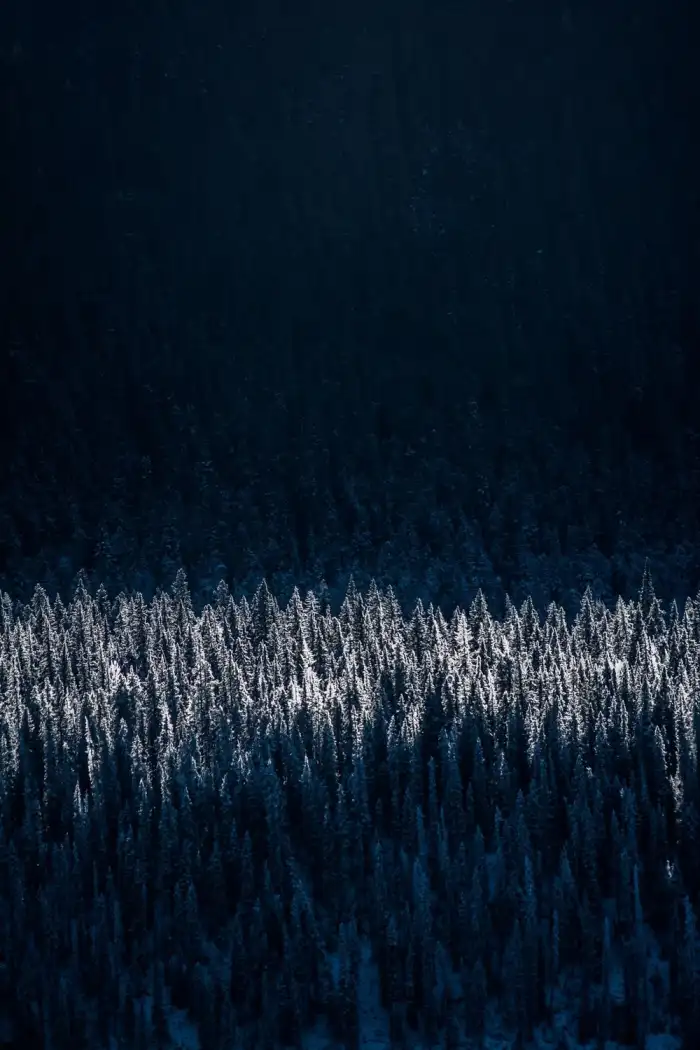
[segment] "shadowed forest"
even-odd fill
[[[352,582],[337,613],[311,591],[281,607],[264,584],[250,601],[235,602],[224,583],[198,617],[183,573],[148,605],[138,592],[110,601],[103,587],[91,598],[81,577],[68,606],[37,588],[29,606],[0,599],[0,992],[9,1037],[24,1048],[138,1047],[271,1048],[278,1046],[507,1047],[694,1047],[700,1037],[698,717],[700,602],[663,610],[646,570],[637,600],[608,609],[586,590],[572,624],[553,603],[542,621],[529,600],[495,621],[481,593],[447,622],[438,609],[418,604],[407,619],[391,590],[359,592]]]
[[[344,5],[311,0],[109,0],[63,4],[8,0],[0,5],[0,671],[0,1044],[31,1050],[313,1050],[696,1049],[700,1044],[700,802],[697,764],[700,684],[700,186],[697,10],[690,0],[362,0]]]

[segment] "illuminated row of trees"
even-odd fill
[[[402,1044],[414,1030],[456,1046],[463,1031],[478,1042],[499,1015],[504,1029],[527,1039],[538,1024],[554,1024],[564,1001],[573,1006],[582,1037],[614,1038],[643,1047],[647,1034],[676,1024],[691,1046],[700,1029],[700,989],[695,937],[700,881],[697,756],[700,605],[663,612],[646,573],[638,601],[608,609],[586,593],[573,624],[552,604],[542,622],[529,601],[494,621],[482,596],[447,621],[433,606],[404,617],[392,592],[349,590],[337,613],[310,592],[281,608],[263,584],[252,599],[235,602],[222,583],[213,603],[196,616],[183,573],[148,606],[138,593],[110,601],[103,587],[91,598],[81,579],[68,606],[37,588],[29,606],[0,601],[0,978],[4,1006],[22,1044],[64,1046],[166,1044],[173,1007],[187,1009],[199,1028],[201,1046],[296,1044],[302,1030],[323,1020],[343,1045],[356,1046],[365,1007],[357,985],[374,965],[393,1043]]]

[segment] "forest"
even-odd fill
[[[697,3],[692,0],[247,0],[4,0],[0,5],[0,605],[0,1046],[37,1050],[696,1050],[700,1045],[700,783],[697,764],[700,727],[700,165]]]
[[[264,581],[250,597],[236,600],[222,580],[209,603],[196,611],[184,570],[148,603],[138,590],[111,596],[80,573],[68,603],[37,586],[28,603],[0,596],[0,1006],[4,1044],[47,1050],[150,1048],[273,1050],[278,1047],[484,1047],[695,1047],[700,1045],[700,959],[697,936],[700,878],[698,735],[700,731],[700,597],[662,605],[646,566],[636,599],[608,606],[586,589],[572,618],[553,602],[541,617],[530,598],[494,617],[482,592],[449,616],[419,600],[406,616],[391,588],[359,590],[352,579],[339,606],[312,590],[281,605]]]

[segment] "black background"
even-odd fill
[[[19,598],[40,581],[52,591],[66,587],[80,567],[112,588],[166,586],[184,563],[195,594],[205,597],[222,574],[243,590],[264,574],[279,589],[374,575],[410,602],[417,594],[450,606],[481,584],[492,599],[532,592],[540,605],[589,583],[605,598],[637,586],[643,557],[650,556],[659,593],[680,598],[698,587],[698,281],[697,18],[690,3],[642,2],[261,3],[163,2],[135,4],[2,4],[2,325],[3,387],[0,516],[0,585]]]

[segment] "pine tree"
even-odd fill
[[[532,863],[529,857],[525,855],[520,911],[521,925],[523,937],[523,963],[527,1020],[525,1034],[527,1038],[531,1038],[533,1026],[539,1018],[543,1005],[540,997],[542,986],[539,971],[539,930],[538,907]]]
[[[461,979],[465,1008],[465,1021],[467,1033],[475,1040],[478,1046],[482,1046],[485,1033],[485,1027],[487,996],[487,981],[485,967],[481,958],[477,958],[473,966],[463,966],[461,972]]]
[[[202,963],[196,962],[192,973],[191,994],[191,1002],[190,1007],[198,1028],[201,1046],[217,1047],[218,1035],[215,1008],[215,999],[212,979],[208,970]]]
[[[340,967],[337,990],[337,1017],[339,1036],[347,1050],[356,1050],[359,1044],[360,1033],[357,984],[358,976],[356,961],[357,955],[356,934],[347,925],[342,924],[340,930],[339,952],[340,960]]]
[[[230,999],[235,1009],[245,1018],[249,999],[248,995],[249,985],[252,976],[247,956],[244,939],[240,912],[237,911],[233,919],[231,935],[230,984]]]
[[[156,1047],[160,1050],[167,1046],[169,1038],[169,1029],[166,1009],[165,994],[165,968],[163,962],[158,959],[154,962],[152,969],[152,1005],[151,1009],[154,1041]]]
[[[513,930],[504,953],[502,968],[502,981],[504,993],[502,1000],[507,1021],[518,1032],[526,1034],[529,1025],[526,978],[523,954],[523,940],[520,920],[516,918]]]
[[[680,1018],[684,1038],[688,1046],[697,1046],[700,1039],[700,962],[698,957],[697,936],[697,928],[695,912],[690,899],[686,896],[683,901],[683,924],[681,941],[677,946],[678,958],[677,971],[678,975],[675,999]]]
[[[302,1012],[300,1006],[300,1000],[299,991],[293,976],[287,967],[281,975],[279,986],[279,1021],[278,1038],[283,1046],[293,1046],[298,1044],[301,1039],[302,1027]]]
[[[405,1050],[407,1043],[405,1027],[404,1009],[399,1002],[392,1002],[390,1007],[389,1016],[389,1026],[390,1044],[393,1050]]]

